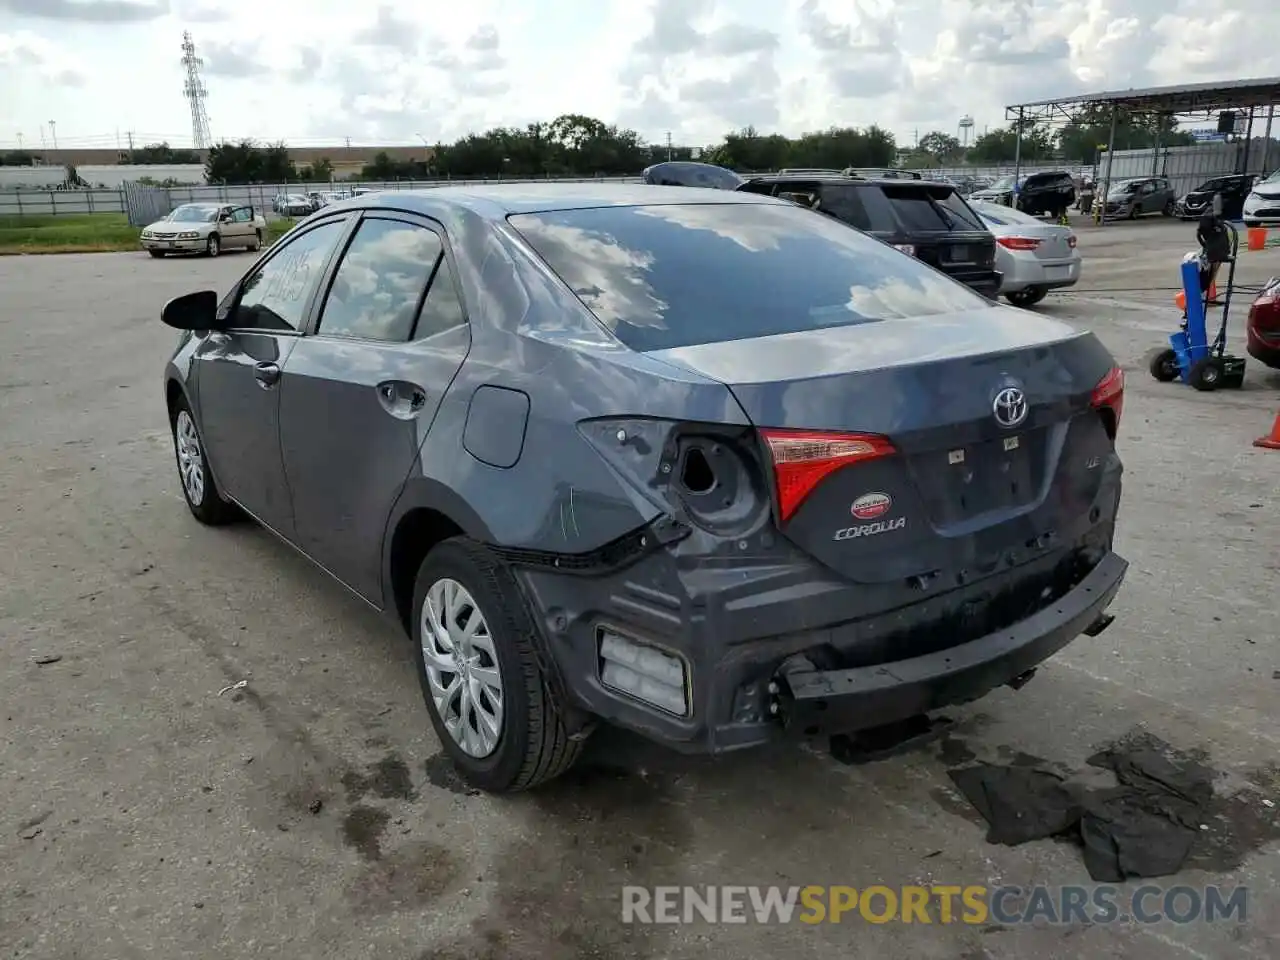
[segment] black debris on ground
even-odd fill
[[[1058,835],[1075,827],[1080,821],[1082,813],[1080,802],[1066,786],[1063,779],[1055,774],[1029,767],[979,764],[974,766],[948,771],[951,779],[988,824],[987,842],[1010,846]]]
[[[1129,878],[1153,878],[1175,874],[1191,854],[1214,796],[1214,770],[1145,731],[1137,731],[1103,748],[1088,759],[1088,765],[1113,771],[1119,786],[1102,789],[1083,789],[1054,774],[1031,767],[982,764],[947,771],[952,781],[988,824],[987,842],[1010,845],[1056,836],[1070,836],[1082,844],[1085,865],[1095,882],[1122,882]]]

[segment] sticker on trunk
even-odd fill
[[[865,494],[857,498],[852,504],[850,510],[853,517],[859,520],[867,521],[874,520],[886,514],[892,506],[892,499],[886,493],[874,492]]]

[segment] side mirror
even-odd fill
[[[169,300],[162,309],[161,318],[163,323],[176,329],[197,331],[218,329],[217,310],[219,301],[218,294],[210,289],[180,296]]]

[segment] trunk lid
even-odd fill
[[[1070,229],[1056,224],[1014,222],[1001,229],[997,237],[998,243],[1000,236],[1011,236],[1024,237],[1040,241],[1039,245],[1031,252],[1038,259],[1050,261],[1058,261],[1070,258],[1074,252],[1069,240],[1072,234]]]
[[[657,357],[725,383],[757,428],[886,436],[896,452],[840,468],[824,477],[778,526],[795,545],[855,582],[885,584],[902,579],[976,577],[1017,561],[1018,552],[1076,536],[1098,518],[1090,516],[1114,444],[1090,397],[1114,361],[1092,334],[1080,333],[1054,320],[1002,307],[956,314],[860,325],[663,351]],[[1005,390],[1022,390],[1026,412],[1003,405],[1005,423],[997,418],[997,399]]]

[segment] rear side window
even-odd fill
[[[769,203],[734,203],[608,207],[514,215],[508,221],[606,327],[631,349],[646,351],[986,308],[990,303],[964,286],[890,246],[834,220],[794,206]]]
[[[877,227],[864,199],[871,195],[871,190],[837,184],[823,184],[821,189],[819,210],[861,230],[872,230]],[[880,229],[886,229],[888,224],[880,222]]]

